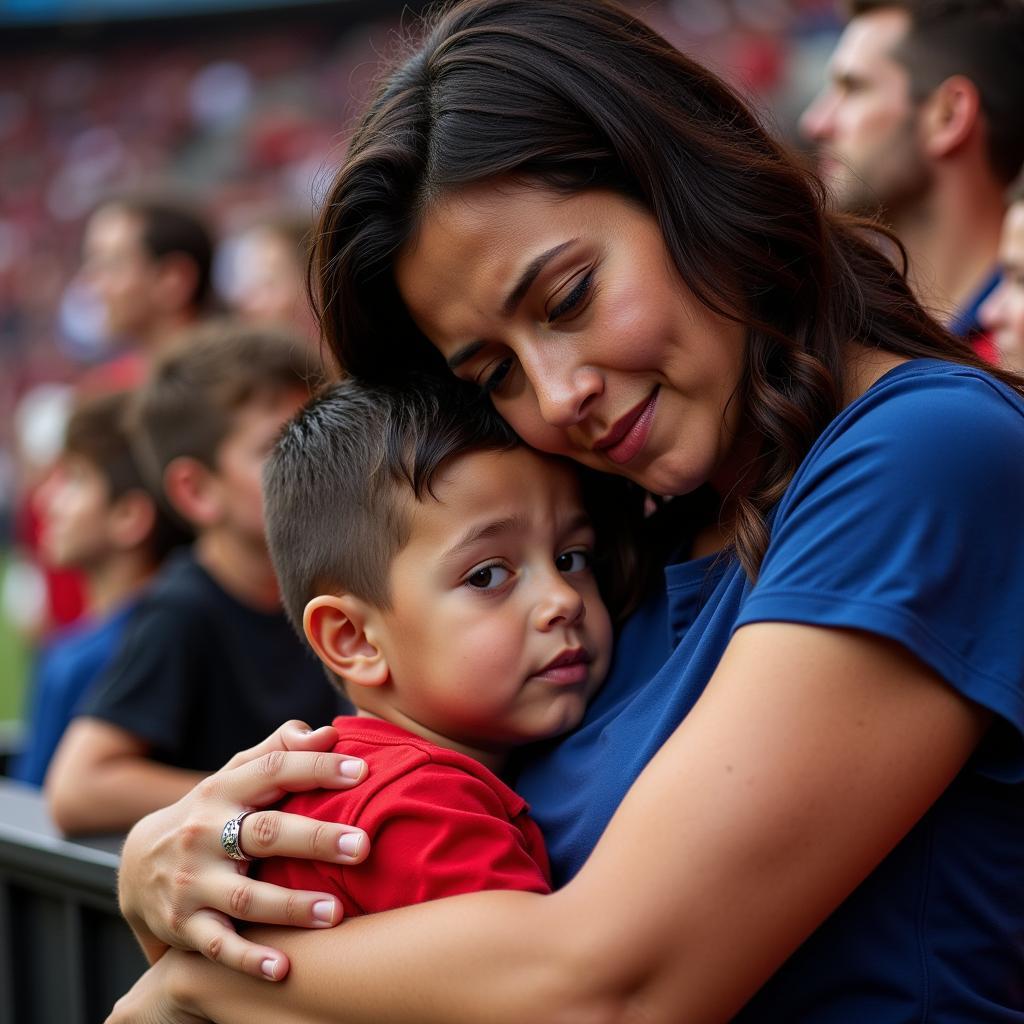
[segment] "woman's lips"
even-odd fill
[[[617,422],[610,432],[596,447],[614,463],[623,464],[629,461],[638,454],[646,442],[653,420],[659,391],[657,387],[648,398],[633,409]]]

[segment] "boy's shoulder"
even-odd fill
[[[394,802],[419,802],[453,809],[470,803],[476,809],[513,820],[528,810],[524,799],[481,763],[465,754],[443,747],[386,721],[344,715],[333,722],[340,735],[334,751],[363,759],[368,765],[367,780],[350,790],[298,794],[288,800],[289,809],[310,813],[314,805],[344,803],[348,814],[386,816]]]

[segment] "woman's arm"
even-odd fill
[[[900,646],[859,632],[765,622],[740,628],[696,707],[636,781],[581,873],[559,893],[545,897],[519,893],[476,894],[364,918],[320,935],[264,932],[259,937],[292,956],[293,972],[284,986],[269,986],[188,956],[170,961],[152,988],[175,1005],[228,1024],[267,1021],[417,1022],[632,1021],[701,1024],[728,1020],[813,930],[877,864],[940,795],[981,739],[991,716],[957,694]]]

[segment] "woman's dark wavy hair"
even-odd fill
[[[599,0],[466,0],[436,14],[420,46],[383,81],[352,138],[347,159],[325,198],[312,254],[311,281],[324,335],[342,369],[370,380],[393,381],[408,369],[449,372],[406,313],[394,282],[393,261],[433,201],[465,185],[502,176],[569,193],[606,187],[642,203],[656,218],[683,282],[709,309],[748,326],[747,361],[739,395],[746,425],[762,441],[733,494],[732,542],[746,572],[755,578],[768,543],[767,518],[811,445],[841,408],[845,385],[844,346],[851,341],[908,357],[939,357],[986,369],[1017,387],[1017,379],[986,366],[923,311],[883,248],[883,229],[828,212],[822,185],[769,137],[745,103],[713,74],[683,55],[627,10]]]

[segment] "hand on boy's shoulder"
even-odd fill
[[[409,742],[392,742],[383,747],[343,741],[337,749],[368,760],[369,776],[360,786],[350,790],[298,794],[284,802],[285,810],[325,820],[344,822],[364,829],[370,837],[371,854],[363,864],[353,867],[317,865],[321,887],[325,878],[342,898],[350,915],[390,909],[456,894],[493,889],[509,889],[545,893],[551,891],[549,866],[540,830],[529,817],[526,802],[487,769],[470,758],[411,738]],[[261,869],[261,878],[307,889],[315,882],[301,862],[267,861]]]

